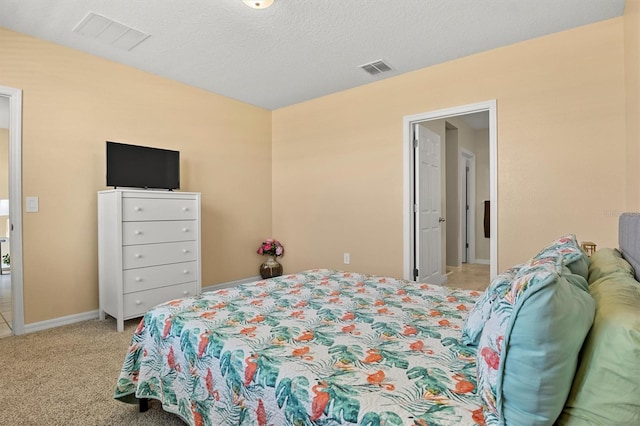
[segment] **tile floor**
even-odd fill
[[[482,291],[486,290],[490,282],[490,265],[474,264],[468,264],[464,263],[458,268],[448,268],[446,287],[454,287]]]
[[[11,327],[12,323],[12,311],[11,288],[11,277],[9,272],[5,271],[0,276],[0,338],[10,336],[12,335],[12,331]]]

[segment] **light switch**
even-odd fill
[[[26,197],[26,212],[38,212],[39,210],[39,201],[38,197]]]

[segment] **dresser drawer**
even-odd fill
[[[154,289],[130,293],[124,295],[124,317],[129,318],[143,315],[150,309],[157,305],[171,300],[194,296],[198,294],[196,281]]]
[[[191,261],[195,261],[197,257],[197,245],[196,241],[185,241],[183,242],[178,242],[154,244],[127,246],[122,247],[123,254],[122,259],[123,269],[129,269],[184,262]]]
[[[188,221],[168,221],[138,222],[123,222],[122,227],[123,232],[122,239],[123,245],[147,244],[153,243],[172,242],[182,241],[196,240],[198,234],[197,229],[197,222],[193,220]]]
[[[124,293],[129,293],[161,287],[193,281],[197,279],[197,263],[195,262],[188,262],[141,268],[130,269],[123,271],[123,289]]]
[[[197,217],[197,200],[193,199],[188,199],[138,198],[122,198],[122,221],[144,221],[167,220],[195,220]]]

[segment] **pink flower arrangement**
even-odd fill
[[[274,256],[279,257],[284,255],[284,248],[282,244],[278,241],[273,239],[268,239],[263,242],[257,251],[258,254],[263,255]]]

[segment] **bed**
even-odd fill
[[[571,234],[549,244],[526,263],[509,268],[493,280],[485,293],[436,286],[383,277],[319,269],[241,285],[159,305],[147,313],[135,331],[115,389],[115,399],[144,406],[149,398],[161,401],[163,409],[176,414],[190,425],[467,425],[506,424],[598,424],[604,418],[614,425],[640,421],[640,401],[635,401],[630,386],[640,390],[640,382],[634,381],[640,352],[640,327],[630,313],[622,326],[630,352],[617,357],[630,357],[630,363],[623,363],[629,386],[611,391],[621,393],[618,402],[626,407],[621,413],[613,396],[605,398],[609,411],[599,409],[590,392],[603,379],[592,373],[608,366],[593,365],[593,357],[584,346],[596,347],[601,333],[611,336],[611,330],[589,332],[599,320],[595,304],[603,302],[590,294],[592,265]],[[598,279],[627,280],[632,298],[638,296],[630,309],[640,309],[640,284],[632,277],[633,270],[618,251],[598,250],[612,266],[598,267]],[[640,230],[640,221],[624,221],[624,226]]]
[[[126,361],[128,374],[120,378],[117,397],[132,395],[163,400],[164,409],[178,414],[190,424],[200,424],[200,418],[209,417],[205,424],[298,424],[305,425],[323,419],[338,424],[403,424],[411,415],[416,422],[460,424],[472,424],[481,407],[475,395],[475,349],[461,344],[459,337],[465,313],[473,307],[479,293],[365,275],[326,270],[313,270],[204,294],[200,298],[179,300],[160,306],[147,314],[133,337],[134,347]]]

